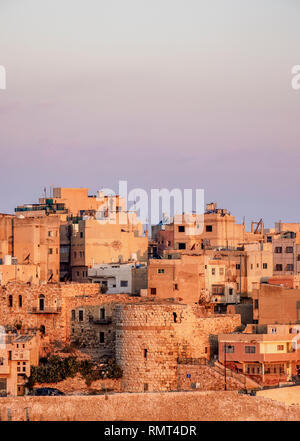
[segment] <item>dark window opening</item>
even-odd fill
[[[45,309],[45,297],[44,295],[40,295],[39,300],[39,310],[42,311]]]
[[[148,351],[147,349],[144,349],[144,359],[147,359]]]
[[[174,323],[178,322],[177,321],[177,313],[175,312],[173,312],[173,315]]]

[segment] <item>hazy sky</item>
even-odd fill
[[[0,64],[5,66],[7,73],[7,91],[0,90],[0,145],[1,149],[0,212],[11,212],[17,204],[35,202],[42,194],[44,185],[89,187],[93,193],[102,186],[118,189],[118,179],[128,179],[128,188],[204,188],[206,201],[216,200],[221,207],[228,208],[240,221],[244,215],[247,221],[263,218],[268,226],[279,220],[300,221],[299,189],[300,139],[300,92],[291,88],[291,67],[300,63],[300,0],[0,0]]]

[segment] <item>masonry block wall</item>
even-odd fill
[[[43,334],[49,337],[50,341],[58,340],[67,342],[70,338],[70,310],[80,305],[98,304],[101,300],[101,295],[99,291],[99,286],[92,284],[55,283],[51,284],[31,285],[19,282],[12,282],[4,286],[0,287],[0,306],[1,312],[0,325],[8,325],[21,327],[22,331],[30,329],[43,329]]]
[[[117,305],[115,309],[116,319],[116,360],[123,371],[122,387],[124,391],[136,392],[151,391],[167,391],[179,389],[178,364],[178,358],[210,358],[210,340],[212,336],[222,332],[226,329],[226,332],[233,332],[240,324],[240,315],[220,316],[206,316],[202,308],[178,303],[164,302],[166,303],[131,304]]]

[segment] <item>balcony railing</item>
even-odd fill
[[[61,313],[61,307],[46,307],[42,309],[36,307],[32,307],[28,312],[32,314],[58,314],[60,311]]]
[[[104,325],[111,324],[112,322],[112,318],[110,317],[103,318],[101,319],[95,319],[95,318],[91,316],[90,318],[89,316],[89,322],[95,324]]]

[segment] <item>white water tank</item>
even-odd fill
[[[4,258],[4,265],[11,265],[12,263],[12,256],[10,255],[5,255]]]

